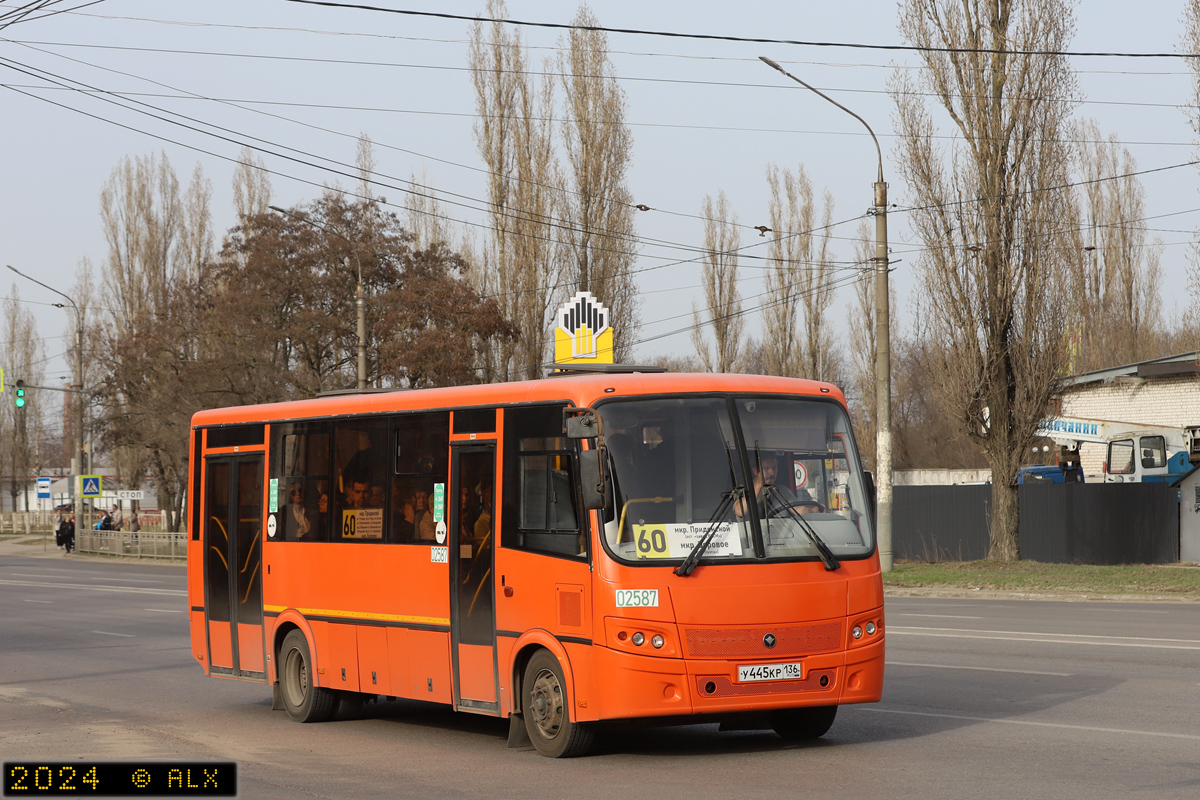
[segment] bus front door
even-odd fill
[[[205,602],[210,674],[265,680],[262,592],[263,459],[261,455],[207,458],[203,516],[205,541]]]
[[[495,538],[495,446],[472,445],[453,447],[449,504],[449,551],[451,590],[451,636],[454,700],[459,710],[499,714],[496,664],[493,561]]]

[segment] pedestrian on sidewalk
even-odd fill
[[[75,519],[75,514],[71,513],[69,517],[64,524],[64,528],[63,537],[65,549],[67,554],[71,553],[74,549],[76,528]]]

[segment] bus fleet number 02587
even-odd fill
[[[659,607],[658,589],[622,589],[616,591],[616,604],[617,608],[638,607]]]

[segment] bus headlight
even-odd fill
[[[640,646],[644,643],[645,639],[644,633],[639,632],[635,632],[631,638],[631,642],[636,646]]]
[[[651,642],[652,646],[656,649],[661,649],[664,644],[664,640],[663,636],[659,634],[656,634],[652,637]]]
[[[867,635],[873,635],[876,631],[876,626],[874,622],[867,622],[865,628]]]
[[[855,625],[852,630],[852,635],[855,640],[859,639],[863,636],[863,631],[861,626]]]

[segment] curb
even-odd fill
[[[884,598],[986,599],[1073,602],[1114,602],[1187,604],[1200,602],[1200,596],[1190,595],[1134,594],[1114,594],[1081,592],[1023,591],[987,589],[952,588],[896,587],[884,585]]]

